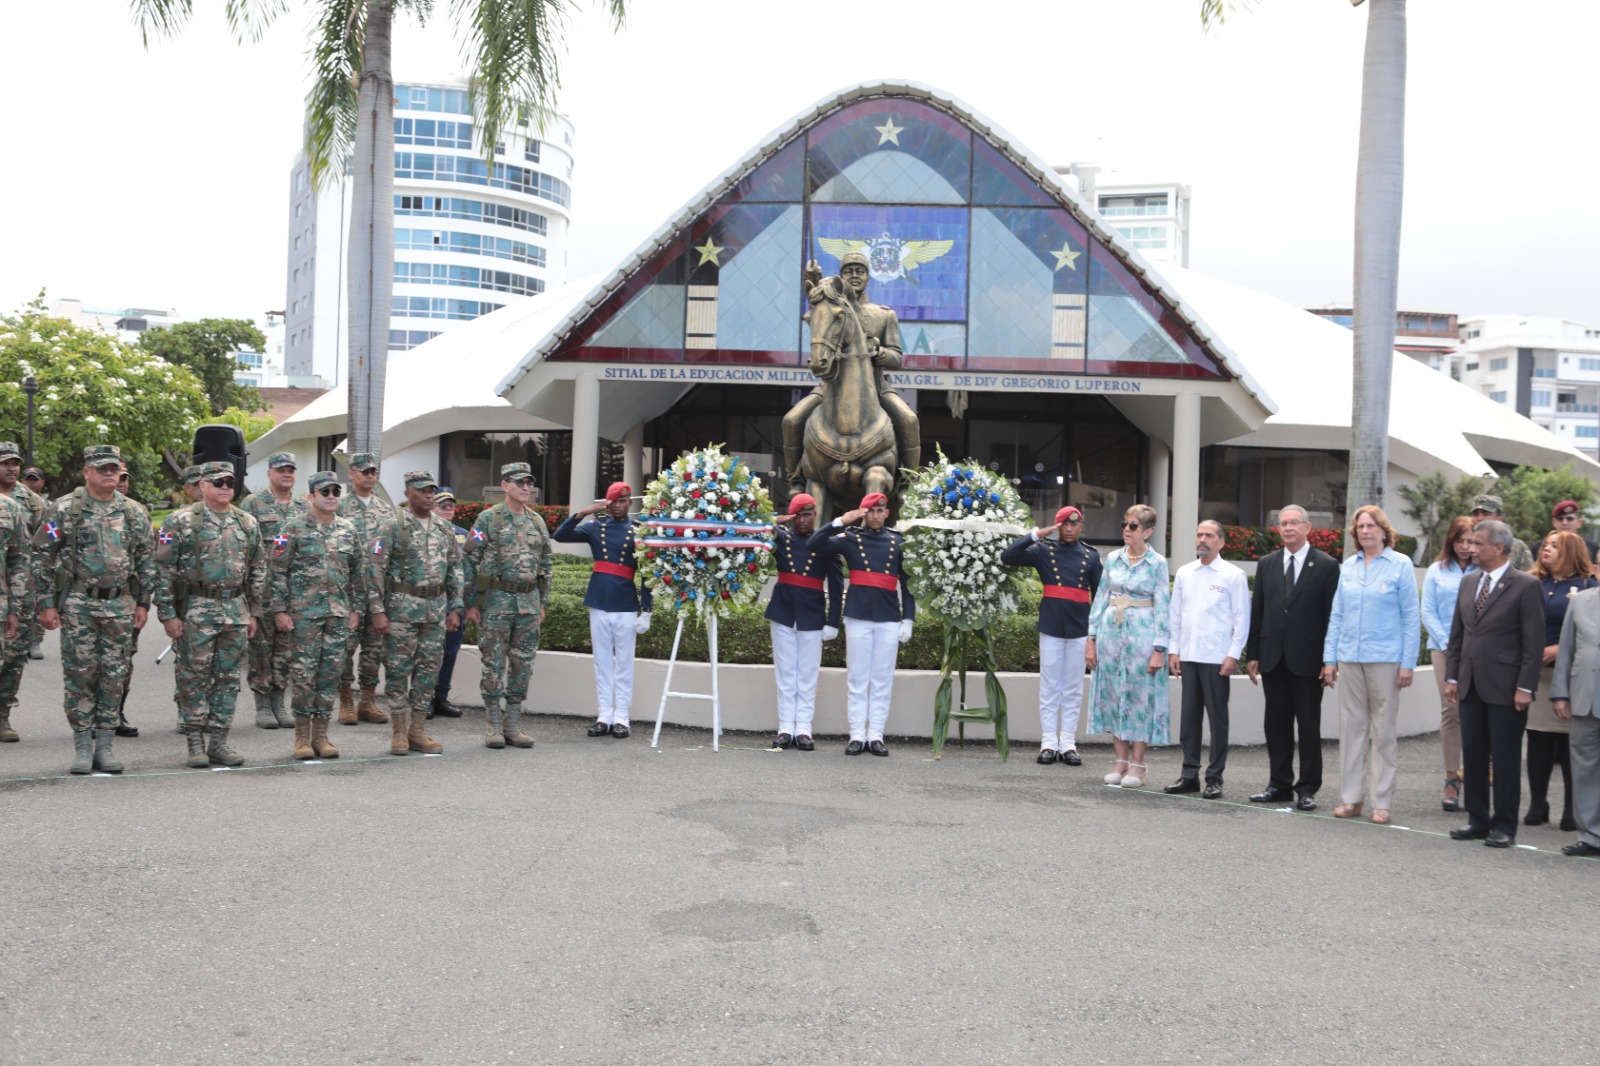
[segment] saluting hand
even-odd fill
[[[861,508],[857,508],[846,512],[840,516],[840,522],[844,525],[850,525],[856,522],[863,520],[866,514],[866,510]]]
[[[1046,539],[1053,533],[1058,533],[1060,527],[1060,523],[1048,526],[1040,527],[1034,531],[1036,538],[1040,540]]]

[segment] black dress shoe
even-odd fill
[[[617,723],[610,726],[610,734],[613,738],[620,739],[625,739],[629,737],[631,733],[630,727],[627,724]]]
[[[1197,779],[1182,778],[1170,785],[1164,787],[1163,791],[1168,794],[1175,794],[1199,792],[1202,787]]]
[[[588,737],[600,737],[609,735],[611,728],[610,724],[600,721],[596,721],[587,731]]]
[[[1549,810],[1548,805],[1530,806],[1523,823],[1529,826],[1535,826],[1547,824],[1549,820]]]
[[[1069,766],[1081,766],[1083,761],[1075,749],[1068,749],[1060,753],[1058,761]]]
[[[800,734],[794,738],[794,745],[797,750],[809,752],[814,750],[815,746],[812,737],[806,734]]]
[[[1559,824],[1560,829],[1567,832],[1576,831],[1577,825],[1574,818],[1569,814],[1563,816]]]
[[[139,736],[139,729],[127,721],[126,717],[122,717],[118,725],[115,729],[115,736],[123,738],[135,738]]]
[[[1220,798],[1223,794],[1223,786],[1221,781],[1207,781],[1201,794],[1203,799],[1215,799]]]
[[[787,750],[793,742],[793,737],[788,733],[779,733],[776,738],[775,745],[778,749]]]
[[[1600,848],[1583,841],[1564,846],[1561,850],[1564,855],[1576,857],[1600,857]]]
[[[1261,792],[1248,796],[1249,801],[1253,803],[1275,803],[1288,801],[1292,795],[1291,791],[1270,786]]]
[[[866,748],[865,742],[857,740],[851,740],[847,745],[845,752],[848,756],[856,756],[862,753]]]
[[[1036,762],[1041,765],[1046,765],[1053,764],[1057,759],[1057,754],[1054,750],[1046,748],[1041,750],[1036,758]]]
[[[432,714],[439,717],[456,718],[462,717],[461,709],[452,704],[446,697],[435,696],[432,702]]]
[[[1306,794],[1299,797],[1295,804],[1295,809],[1301,811],[1313,811],[1317,809],[1317,804],[1314,798],[1314,794]]]
[[[881,740],[872,740],[867,747],[872,755],[882,757],[887,757],[889,753],[883,741]]]
[[[1450,839],[1459,841],[1480,840],[1489,836],[1489,830],[1468,825],[1464,827],[1449,830]]]
[[[1495,848],[1509,848],[1516,842],[1514,837],[1500,830],[1493,830],[1487,836],[1484,841],[1485,846]]]

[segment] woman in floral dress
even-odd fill
[[[1124,547],[1110,554],[1091,608],[1085,661],[1092,673],[1090,732],[1112,734],[1117,760],[1104,782],[1128,788],[1141,787],[1146,777],[1145,746],[1170,741],[1170,713],[1165,662],[1170,584],[1167,560],[1148,545],[1158,520],[1154,508],[1137,504],[1126,511],[1122,525]]]

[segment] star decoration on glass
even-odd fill
[[[708,235],[704,246],[696,246],[693,250],[701,254],[697,266],[710,262],[714,265],[720,266],[720,254],[726,250],[725,246],[716,246],[712,237]]]
[[[1070,250],[1070,242],[1064,240],[1061,250],[1053,250],[1049,253],[1056,257],[1056,265],[1054,269],[1058,271],[1064,266],[1076,270],[1075,260],[1083,253]]]
[[[879,144],[892,143],[899,146],[898,134],[906,128],[895,126],[892,117],[888,117],[884,125],[873,127],[880,135]]]

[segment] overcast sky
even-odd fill
[[[1066,0],[979,4],[924,0],[833,5],[711,0],[633,0],[629,24],[616,36],[593,5],[569,22],[560,106],[577,126],[569,277],[612,268],[701,188],[797,112],[854,82],[886,77],[916,80],[947,90],[1052,163],[1091,159],[1134,176],[1186,182],[1193,188],[1191,267],[1309,306],[1349,301],[1356,138],[1366,9],[1341,0],[1260,0],[1208,35],[1198,30],[1198,0]],[[186,317],[255,315],[284,305],[289,164],[301,137],[308,0],[302,0],[257,44],[237,45],[224,29],[220,0],[197,0],[201,12],[178,39],[143,48],[124,0],[7,4],[0,25],[9,46],[0,72],[15,131],[0,182],[11,217],[0,267],[0,308],[12,310],[40,290],[102,304],[173,308]],[[1425,311],[1559,315],[1600,326],[1600,201],[1593,192],[1600,162],[1593,49],[1600,36],[1600,4],[1590,0],[1411,0],[1406,171],[1400,307]],[[448,2],[431,25],[398,35],[396,79],[455,68]]]

